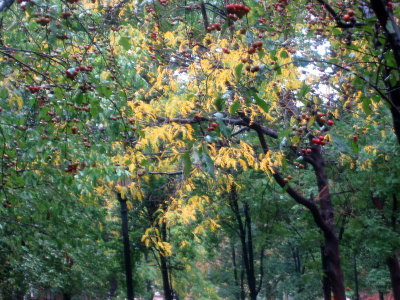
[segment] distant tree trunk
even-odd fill
[[[240,288],[238,276],[238,273],[236,259],[236,254],[234,244],[232,243],[231,247],[232,253],[232,257],[233,271],[234,275],[235,285],[237,288],[236,297],[238,300],[242,299],[240,297],[240,292],[241,294]]]
[[[400,268],[399,261],[397,253],[393,253],[390,257],[386,258],[386,263],[388,267],[390,274],[394,300],[400,300]],[[390,227],[395,233],[397,229],[397,221],[396,216],[398,209],[398,203],[396,195],[393,195],[392,207],[392,211],[391,222],[389,222],[388,218],[383,214],[383,210],[385,205],[385,201],[379,197],[372,197],[372,202],[376,210],[382,212],[382,217],[386,224],[386,226]]]
[[[63,300],[71,300],[71,295],[67,293],[63,293]]]
[[[145,299],[149,300],[153,300],[154,294],[153,290],[152,289],[151,281],[148,279],[146,279],[146,292],[148,293],[148,297]],[[149,263],[148,254],[146,251],[144,254],[145,262],[148,263]]]
[[[231,208],[235,215],[239,230],[239,236],[241,244],[242,251],[243,263],[245,268],[248,286],[251,300],[256,300],[257,296],[257,292],[255,276],[254,271],[254,259],[252,242],[251,227],[251,220],[248,205],[244,203],[245,223],[243,225],[242,217],[240,213],[238,201],[238,197],[237,192],[235,186],[231,186],[230,199]],[[247,241],[245,240],[247,235]]]
[[[353,258],[354,273],[355,287],[355,300],[359,300],[360,299],[359,294],[359,285],[358,278],[357,265],[356,258],[356,254],[354,251]]]
[[[125,272],[126,277],[127,295],[127,300],[134,300],[134,294],[132,278],[132,267],[131,262],[130,245],[129,238],[128,217],[127,215],[128,211],[127,204],[125,198],[124,200],[119,192],[118,195],[118,199],[120,203],[121,207],[122,230],[124,249]]]
[[[385,300],[384,297],[384,296],[383,292],[379,291],[379,300]]]

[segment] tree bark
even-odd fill
[[[250,297],[252,300],[256,300],[258,292],[257,291],[255,275],[254,264],[254,251],[252,241],[251,220],[251,216],[249,211],[249,207],[247,203],[245,202],[243,206],[244,208],[245,219],[245,223],[247,228],[247,248],[249,259],[249,274],[247,274],[250,293]]]
[[[238,273],[236,261],[236,254],[234,245],[233,242],[231,246],[232,252],[232,259],[233,269],[235,284],[238,289],[236,293],[236,298],[239,300],[240,300],[240,289],[239,291],[240,285],[239,287]]]
[[[329,278],[327,274],[327,264],[324,253],[324,246],[321,246],[321,255],[322,267],[323,275],[322,282],[323,286],[324,300],[331,300],[331,287]]]
[[[356,254],[354,251],[353,258],[354,273],[355,287],[355,300],[359,300],[360,299],[359,294],[359,285],[358,278],[357,265],[356,258]]]
[[[160,251],[160,260],[162,277],[164,293],[164,298],[167,300],[173,300],[173,290],[171,284],[169,273],[169,270],[166,257]],[[160,230],[161,230],[162,239],[165,241],[166,237],[166,227],[164,223],[161,226]]]
[[[387,8],[387,2],[382,0],[371,0],[371,6],[378,20],[384,31],[397,64],[396,72],[400,75],[400,30],[394,18],[393,14],[391,10]],[[393,85],[386,83],[388,87],[388,102],[389,102],[393,120],[393,127],[399,143],[400,143],[400,90],[399,92],[400,85],[400,81],[397,81],[397,83]]]
[[[119,192],[118,194],[118,199],[120,203],[121,207],[122,230],[124,249],[125,272],[126,277],[127,299],[132,300],[134,299],[134,292],[132,278],[132,269],[130,249],[129,235],[128,220],[128,215],[127,217],[128,211],[127,204],[125,198],[124,200]]]
[[[248,212],[245,207],[245,214],[248,214],[245,217],[245,224],[243,224],[242,218],[240,214],[238,202],[238,198],[235,186],[231,186],[230,201],[231,207],[235,215],[238,224],[240,241],[241,241],[242,253],[243,261],[246,273],[247,281],[251,300],[255,300],[257,297],[256,285],[254,271],[254,262],[250,260],[253,259],[252,241],[250,246],[246,240],[246,226],[248,227],[247,236],[250,232],[251,235],[251,228],[249,228],[248,222],[250,222],[250,217]],[[251,236],[248,236],[247,239],[251,239]]]
[[[314,144],[312,147],[312,153],[310,156],[306,155],[304,159],[313,165],[319,191],[316,201],[319,199],[321,216],[327,228],[328,229],[323,231],[324,235],[325,243],[323,254],[324,258],[326,261],[326,274],[328,275],[335,300],[346,300],[343,279],[343,274],[342,272],[338,237],[336,233],[334,218],[334,210],[330,195],[328,178],[324,161],[321,152],[320,146]]]
[[[63,293],[63,300],[71,300],[71,295],[67,293]]]
[[[391,281],[393,292],[393,294],[394,300],[400,300],[400,265],[397,253],[396,253],[391,256],[391,257],[387,258],[386,262],[390,272]]]
[[[314,144],[311,147],[312,153],[304,155],[304,160],[312,164],[317,182],[319,193],[316,199],[310,199],[306,198],[291,187],[284,180],[276,168],[272,167],[274,171],[273,176],[278,184],[297,202],[309,209],[313,216],[315,223],[323,232],[325,242],[323,255],[326,260],[327,266],[326,273],[330,280],[331,286],[335,300],[346,300],[341,263],[339,245],[339,240],[336,232],[334,218],[334,210],[332,202],[330,198],[329,185],[325,164],[321,152],[321,146]],[[257,133],[263,152],[267,154],[269,149],[264,136],[266,134],[274,138],[274,136],[268,134],[261,125],[249,119],[242,110],[237,113],[247,125]],[[311,135],[309,137],[310,141],[315,136]],[[315,202],[319,202],[320,206],[319,208]]]

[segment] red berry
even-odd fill
[[[307,154],[311,154],[312,152],[312,150],[310,149],[308,149],[306,150]]]
[[[328,122],[327,122],[329,126],[330,126],[334,125],[334,121],[332,120],[328,120]]]
[[[358,136],[354,135],[353,137],[353,141],[356,142],[358,141]]]
[[[324,140],[324,136],[320,135],[322,136],[319,136],[319,140],[322,141]]]

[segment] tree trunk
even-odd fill
[[[254,251],[252,241],[251,220],[248,203],[247,205],[246,201],[243,206],[244,208],[245,219],[245,223],[247,228],[247,246],[249,266],[249,272],[247,275],[250,294],[250,299],[255,300],[257,299],[257,293],[258,295],[256,284],[254,265]]]
[[[322,231],[324,235],[325,247],[323,255],[326,259],[327,267],[326,273],[330,280],[331,285],[335,300],[346,300],[341,264],[339,246],[339,240],[336,232],[334,218],[334,210],[332,202],[330,198],[329,185],[325,164],[321,152],[321,146],[314,144],[311,146],[312,154],[303,155],[304,160],[312,164],[316,177],[319,193],[316,199],[310,199],[305,197],[287,184],[279,173],[277,169],[273,167],[273,176],[278,184],[297,202],[309,209],[313,216],[315,223]],[[269,150],[267,143],[264,136],[266,134],[275,137],[268,132],[258,123],[250,120],[243,111],[238,111],[239,115],[246,124],[252,129],[256,131],[262,148],[264,153],[267,154]],[[310,143],[314,136],[309,135]],[[315,202],[320,202],[320,207],[317,206]]]
[[[63,300],[71,300],[71,295],[67,293],[63,293]]]
[[[379,300],[385,300],[384,297],[384,293],[380,291],[379,292]]]
[[[355,287],[355,300],[359,300],[360,299],[359,294],[359,287],[358,276],[357,267],[356,258],[356,254],[354,251],[353,258],[354,273]]]
[[[400,75],[400,30],[395,20],[392,12],[387,8],[386,1],[380,0],[371,0],[371,6],[383,30],[384,31],[397,64],[397,71]],[[400,91],[397,89],[400,88],[400,81],[396,81],[398,82],[392,86],[388,82],[386,86],[389,86],[388,93],[389,103],[391,107],[391,111],[393,120],[393,127],[399,143],[400,143]]]
[[[238,224],[240,241],[241,241],[242,253],[243,261],[246,273],[247,281],[250,294],[250,299],[255,300],[257,296],[256,285],[254,271],[254,262],[250,260],[253,259],[253,251],[252,246],[251,235],[247,237],[251,244],[251,248],[246,240],[246,230],[245,226],[248,228],[247,235],[251,234],[251,228],[249,222],[251,222],[250,216],[248,210],[248,206],[246,212],[246,206],[244,207],[245,213],[245,224],[243,224],[242,218],[240,214],[238,202],[238,196],[234,185],[231,188],[230,201],[231,207],[235,215]]]
[[[240,285],[239,287],[238,273],[236,261],[236,256],[234,244],[232,243],[231,247],[232,251],[232,259],[233,267],[234,277],[235,285],[237,288],[236,298],[239,300],[240,300],[240,289],[239,291]]]
[[[331,300],[331,287],[329,278],[327,274],[327,262],[325,258],[324,251],[324,246],[321,246],[321,255],[322,267],[323,275],[322,282],[323,286],[324,300]]]
[[[132,270],[130,250],[129,234],[128,221],[128,215],[127,217],[128,210],[126,200],[121,198],[123,197],[118,192],[118,199],[120,203],[121,207],[122,230],[124,249],[125,272],[126,277],[127,297],[128,300],[134,300],[134,294],[132,278]]]
[[[244,286],[244,271],[242,267],[241,272],[241,278],[240,282],[241,292],[241,299],[244,300],[246,299],[245,291]]]
[[[323,231],[325,242],[323,256],[326,261],[326,273],[330,281],[331,288],[333,292],[335,300],[346,300],[341,263],[339,244],[339,240],[336,232],[334,218],[334,210],[330,195],[328,178],[324,161],[321,152],[321,148],[317,145],[312,145],[312,154],[309,156],[305,156],[305,160],[309,162],[313,165],[319,191],[319,193],[314,201],[320,202],[320,208],[319,210],[324,224]]]
[[[390,273],[391,280],[394,300],[400,300],[400,265],[398,257],[396,253],[391,256],[392,257],[387,258],[386,262],[388,266]]]
[[[168,266],[166,257],[160,251],[160,260],[162,277],[164,293],[164,298],[167,300],[173,300],[173,290],[172,288],[170,279]],[[162,223],[160,228],[161,234],[163,241],[165,241],[166,237],[166,227],[164,223]]]

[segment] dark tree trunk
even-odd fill
[[[319,193],[316,198],[315,201],[320,203],[320,213],[324,226],[320,227],[323,231],[325,242],[323,256],[326,261],[326,273],[329,278],[331,287],[335,300],[345,300],[346,298],[345,294],[339,246],[339,240],[336,232],[334,218],[334,210],[330,195],[328,178],[324,160],[321,153],[321,147],[314,144],[311,148],[313,153],[304,157],[306,161],[310,162],[313,166],[317,182]]]
[[[167,258],[160,251],[160,261],[162,277],[164,293],[164,298],[167,300],[173,300],[173,290],[171,284],[168,265],[167,262]],[[165,223],[162,223],[160,228],[163,241],[167,240],[166,239],[166,227]]]
[[[234,275],[235,285],[237,288],[236,298],[240,300],[240,288],[238,276],[238,273],[236,261],[236,253],[235,248],[233,242],[231,246],[232,248],[232,259],[233,269]]]
[[[371,0],[371,6],[383,30],[384,31],[397,64],[397,73],[400,74],[400,30],[394,18],[392,11],[387,8],[387,2],[383,0]],[[387,83],[388,91],[388,101],[391,107],[391,111],[393,120],[393,127],[399,143],[400,143],[400,91],[398,90],[400,87],[400,80],[396,84],[392,85],[389,83]],[[391,30],[387,29],[391,27]],[[390,24],[390,26],[386,25]]]
[[[324,246],[321,246],[321,255],[322,267],[323,275],[322,282],[323,286],[324,300],[331,300],[331,287],[329,278],[327,274],[327,264],[324,253]]]
[[[397,254],[395,254],[388,258],[387,258],[386,262],[388,266],[390,273],[392,287],[394,300],[400,300],[400,267],[399,260]]]
[[[147,298],[145,299],[149,300],[153,300],[154,294],[152,290],[152,288],[151,281],[148,279],[146,279],[146,286]],[[148,263],[149,263],[148,254],[146,251],[144,254],[145,262]]]
[[[273,176],[278,184],[297,202],[309,209],[313,216],[315,223],[323,232],[325,242],[323,255],[326,259],[327,267],[326,273],[330,280],[331,286],[335,300],[346,300],[343,279],[339,247],[339,240],[336,232],[334,218],[334,208],[330,196],[328,178],[324,161],[321,152],[321,146],[314,144],[311,147],[312,153],[304,156],[305,161],[311,163],[314,169],[318,187],[319,193],[316,199],[310,199],[305,197],[287,184],[279,173],[277,169],[273,167],[274,171]],[[264,153],[267,154],[269,150],[264,134],[276,138],[276,133],[270,133],[269,128],[265,128],[256,122],[250,120],[243,111],[238,111],[239,115],[246,124],[252,129],[256,131],[262,148]],[[310,142],[315,136],[309,135]],[[320,206],[319,208],[315,202],[319,202]]]
[[[251,219],[251,217],[248,205],[246,201],[243,206],[244,208],[245,219],[245,223],[247,228],[247,246],[249,266],[249,273],[247,274],[250,293],[250,299],[255,300],[257,299],[257,293],[258,295],[256,284],[254,265],[254,253],[252,241]]]
[[[118,195],[118,199],[120,203],[121,207],[122,230],[124,249],[125,272],[126,277],[127,295],[127,300],[134,300],[134,294],[132,278],[132,270],[130,250],[129,234],[128,221],[128,215],[127,217],[128,211],[127,204],[125,198],[124,200],[119,192]]]
[[[241,292],[241,299],[244,300],[246,299],[245,291],[244,286],[244,275],[245,273],[242,267],[241,272],[241,278],[240,282]]]
[[[63,300],[71,300],[71,295],[67,293],[63,293]]]
[[[354,273],[355,289],[355,300],[359,300],[359,285],[358,278],[357,265],[356,254],[354,251],[353,258]]]
[[[240,241],[241,241],[242,253],[243,261],[246,273],[247,281],[250,294],[250,299],[255,300],[257,296],[256,285],[254,271],[253,253],[251,237],[251,224],[247,224],[251,221],[250,216],[248,211],[248,207],[244,206],[245,214],[245,224],[243,224],[242,218],[240,214],[238,202],[238,196],[236,190],[232,185],[230,197],[231,207],[235,215],[238,224]],[[247,238],[250,243],[250,246],[246,240],[246,226],[247,228]]]
[[[379,292],[379,300],[385,300],[384,297],[384,293],[380,291]]]

